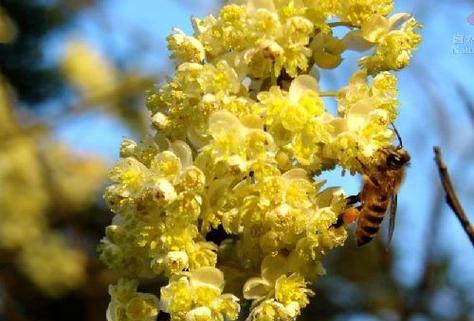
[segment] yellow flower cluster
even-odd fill
[[[62,295],[68,291],[75,289],[86,281],[86,256],[78,249],[71,248],[63,237],[49,230],[47,234],[43,231],[44,235],[40,242],[37,241],[30,244],[22,250],[19,254],[18,260],[20,268],[40,290],[47,295],[54,297]]]
[[[173,320],[182,321],[214,321],[235,320],[239,314],[240,308],[237,297],[230,294],[221,294],[224,287],[224,276],[222,272],[216,268],[212,267],[205,267],[189,272],[175,275],[170,279],[170,283],[161,289],[161,307],[162,311],[170,314]]]
[[[128,320],[141,321],[153,321],[158,314],[158,300],[155,295],[137,292],[138,281],[129,279],[120,279],[117,284],[109,286],[109,293],[112,298],[107,310],[107,320],[117,320],[124,321]]]
[[[192,164],[192,151],[184,142],[177,141],[170,145],[169,150],[158,152],[158,145],[151,145],[143,150],[129,141],[123,145],[121,155],[124,157],[109,175],[116,183],[108,188],[105,195],[107,202],[116,215],[113,224],[106,229],[107,238],[101,246],[103,259],[112,268],[138,276],[157,275],[161,274],[170,275],[189,269],[193,270],[203,266],[213,266],[216,262],[216,246],[211,242],[206,242],[204,236],[198,232],[198,220],[203,200],[202,196],[205,183],[205,177],[201,170]],[[151,150],[157,151],[153,158],[148,157]]]
[[[148,127],[148,115],[137,107],[142,101],[142,92],[155,81],[152,77],[138,73],[132,70],[122,70],[108,57],[100,53],[99,50],[81,38],[73,38],[66,41],[64,51],[60,65],[60,69],[70,86],[76,91],[69,108],[73,113],[85,112],[92,107],[96,107],[121,120],[133,129],[139,132],[145,132],[145,123]]]
[[[405,67],[409,64],[413,50],[418,46],[421,41],[421,36],[414,31],[422,26],[414,20],[409,14],[401,13],[388,18],[380,15],[373,15],[361,24],[360,30],[353,31],[345,37],[347,47],[354,49],[365,49],[375,47],[373,55],[360,58],[360,65],[367,69],[368,73],[372,75],[376,74],[382,71],[395,70],[399,70]]]
[[[82,40],[74,39],[66,43],[66,49],[62,64],[62,68],[68,80],[79,89],[82,95],[89,99],[105,94],[114,89],[118,82],[118,72],[112,64],[111,64],[88,44]]]
[[[4,9],[0,6],[0,44],[9,43],[13,41],[16,38],[17,34],[17,29],[15,24]]]
[[[13,257],[20,270],[43,293],[50,296],[59,296],[82,285],[86,276],[86,257],[80,250],[71,247],[63,236],[48,226],[48,214],[55,208],[59,215],[62,209],[67,209],[69,214],[79,212],[83,206],[93,203],[98,187],[103,179],[105,172],[104,164],[98,159],[81,159],[63,147],[42,136],[32,128],[21,129],[12,111],[13,103],[7,84],[0,79],[0,136],[1,140],[0,171],[0,252],[3,257]]]
[[[369,166],[377,161],[380,149],[391,145],[394,135],[390,126],[397,116],[397,77],[391,72],[405,67],[421,38],[413,31],[420,26],[409,14],[389,15],[394,4],[388,0],[236,0],[223,7],[217,15],[193,20],[194,35],[189,36],[177,29],[167,38],[171,56],[177,63],[175,77],[147,94],[147,104],[156,134],[139,143],[129,140],[123,141],[120,160],[109,173],[114,184],[106,190],[105,198],[115,215],[100,246],[101,256],[105,263],[128,277],[155,279],[165,275],[169,283],[161,288],[158,309],[171,315],[171,320],[235,320],[239,313],[238,299],[252,301],[248,321],[295,320],[309,302],[311,283],[325,272],[321,262],[328,251],[343,244],[347,236],[346,229],[333,227],[339,215],[347,208],[345,192],[335,187],[323,188],[324,182],[314,176],[337,165],[354,172],[361,171],[361,162]],[[319,85],[318,68],[337,68],[347,49],[374,51],[359,61],[359,68],[342,88],[324,92]],[[337,102],[337,112],[331,112],[325,105],[323,97],[333,97]],[[131,317],[109,313],[108,321],[135,320]],[[332,30],[337,27],[349,28],[345,36],[337,38]]]

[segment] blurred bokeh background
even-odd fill
[[[190,16],[205,16],[222,4],[216,0],[102,0],[0,0],[0,320],[24,321],[63,320],[104,320],[108,302],[107,285],[117,278],[98,261],[95,249],[111,216],[101,198],[107,168],[117,159],[120,141],[125,137],[138,138],[147,133],[149,126],[144,100],[146,89],[172,75],[174,68],[168,57],[165,38],[174,26],[191,33]],[[446,205],[433,160],[432,145],[441,145],[460,199],[473,222],[474,218],[474,26],[468,18],[474,13],[474,4],[470,1],[425,0],[419,1],[397,0],[395,12],[412,12],[423,25],[423,42],[410,67],[399,73],[401,114],[396,124],[412,157],[406,181],[399,195],[399,208],[395,233],[391,246],[387,245],[384,233],[374,242],[364,248],[356,248],[352,239],[329,255],[326,263],[327,273],[315,286],[316,298],[304,317],[309,320],[474,320],[474,250],[456,218]],[[322,90],[332,90],[344,86],[356,65],[357,55],[347,54],[341,68],[322,74]],[[329,185],[339,185],[355,195],[360,187],[360,178],[334,172],[323,174]]]

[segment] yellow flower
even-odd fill
[[[0,43],[9,43],[15,40],[15,39],[17,35],[17,29],[15,24],[2,7],[0,7]]]
[[[328,33],[322,31],[315,36],[311,42],[310,46],[313,52],[312,54],[315,62],[319,67],[327,69],[331,69],[335,68],[341,64],[342,60],[342,56],[341,56],[345,49],[345,45],[343,41],[333,36],[332,32]]]
[[[83,40],[75,39],[66,44],[66,50],[63,58],[62,67],[66,76],[73,85],[77,87],[80,92],[88,99],[97,98],[114,89],[118,82],[118,73],[114,66]]]
[[[283,68],[290,77],[297,77],[300,71],[306,71],[308,68],[308,61],[311,54],[311,50],[307,46],[314,30],[314,26],[310,20],[303,17],[299,17],[295,16],[287,20],[282,27],[282,34],[281,45],[286,53],[278,57],[275,62],[274,69],[274,76],[278,76]]]
[[[333,127],[332,136],[332,143],[324,146],[323,152],[325,157],[332,157],[338,161],[340,165],[352,170],[359,169],[360,165],[356,158],[362,161],[369,161],[379,149],[390,145],[393,138],[393,132],[389,127],[397,115],[398,102],[395,97],[397,92],[396,85],[396,80],[393,75],[387,72],[382,72],[374,78],[371,85],[369,85],[366,71],[359,71],[353,75],[348,86],[340,90],[338,96],[340,117],[335,118],[330,122]]]
[[[188,268],[189,259],[187,254],[183,251],[172,251],[168,252],[164,261],[164,264],[167,265],[167,269],[173,273],[178,273]]]
[[[252,77],[259,78],[264,78],[272,72],[274,62],[277,60],[281,60],[285,53],[285,50],[275,41],[270,39],[266,39],[261,41],[258,45],[253,48],[248,49],[243,55],[243,61],[245,62],[246,70]]]
[[[392,0],[231,0],[215,15],[193,19],[194,35],[189,37],[177,29],[167,40],[178,65],[174,77],[157,89],[149,92],[147,103],[156,135],[139,144],[126,139],[121,146],[121,160],[111,174],[114,184],[106,190],[106,198],[115,215],[101,246],[101,257],[111,267],[132,276],[154,278],[161,274],[168,278],[168,285],[161,288],[161,309],[171,315],[172,321],[221,321],[238,317],[240,307],[234,294],[224,294],[224,270],[229,291],[252,301],[248,321],[296,320],[312,294],[309,284],[325,273],[322,261],[329,251],[344,244],[348,233],[343,226],[336,228],[334,224],[347,207],[346,194],[338,187],[321,188],[325,182],[314,178],[323,171],[340,166],[353,172],[362,172],[361,163],[371,167],[378,161],[381,149],[391,145],[394,135],[390,126],[398,114],[397,78],[388,71],[405,68],[420,39],[414,31],[419,25],[407,14],[396,14],[389,18],[393,5]],[[367,50],[372,48],[374,53],[359,60],[361,69],[355,72],[346,87],[320,91],[318,68],[337,68],[346,49]],[[332,31],[335,26],[351,28],[340,40]],[[337,100],[337,110],[327,109],[322,97]]]
[[[126,279],[119,279],[118,284],[109,286],[109,293],[112,298],[107,310],[107,321],[151,321],[155,320],[159,310],[158,311],[159,302],[156,296],[152,294],[137,292],[138,281]]]
[[[243,295],[246,300],[260,300],[263,298],[269,298],[273,296],[275,292],[275,285],[279,277],[289,272],[289,266],[287,258],[281,255],[271,256],[273,255],[268,255],[263,259],[261,267],[261,277],[255,277],[248,280],[243,287]]]
[[[315,78],[309,75],[300,75],[292,81],[288,93],[277,87],[273,87],[267,92],[262,92],[257,96],[260,102],[259,111],[266,114],[268,132],[272,134],[275,138],[277,145],[284,146],[287,151],[291,152],[292,156],[299,164],[315,170],[321,169],[321,162],[319,158],[320,144],[328,143],[331,129],[328,125],[331,117],[325,111],[323,102],[319,94],[319,86]]]
[[[279,277],[276,281],[275,286],[275,298],[285,306],[293,304],[297,304],[300,308],[304,308],[309,302],[308,296],[315,294],[311,290],[307,288],[307,284],[301,276],[295,273],[289,276],[283,275]]]
[[[274,144],[270,135],[266,133],[263,129],[248,128],[236,117],[231,113],[227,111],[218,111],[211,115],[209,121],[209,130],[210,134],[213,139],[209,145],[202,149],[202,154],[208,154],[212,159],[215,166],[218,167],[220,162],[227,165],[227,173],[215,173],[220,176],[225,175],[241,175],[248,172],[253,165],[260,159],[272,158],[274,155]]]
[[[222,272],[216,268],[212,267],[207,267],[172,278],[169,284],[161,289],[161,310],[170,314],[173,321],[190,320],[194,320],[198,321],[205,320],[218,320],[223,321],[224,319],[235,320],[238,316],[240,309],[237,298],[229,294],[222,294],[224,283],[224,277]]]
[[[166,178],[172,181],[177,178],[180,173],[182,169],[182,165],[180,160],[176,154],[171,151],[163,151],[163,152],[156,154],[150,163],[150,167],[158,176]]]
[[[85,268],[86,258],[82,252],[78,249],[70,248],[60,236],[50,232],[49,234],[25,247],[19,256],[20,269],[25,273],[38,288],[46,294],[52,297],[59,297],[71,290],[79,288],[86,280],[86,273]]]
[[[179,64],[183,62],[194,62],[198,63],[203,61],[205,58],[205,53],[204,48],[200,41],[193,37],[187,36],[181,30],[176,28],[174,31],[175,33],[167,37],[168,44],[168,48],[172,51],[171,57],[177,59],[177,63]]]
[[[370,19],[372,16],[377,15],[386,16],[392,11],[393,7],[393,0],[342,0],[338,1],[336,13],[343,21],[347,21],[357,26],[359,26],[363,23]]]
[[[245,284],[243,289],[245,298],[249,300],[253,300],[254,304],[251,308],[249,320],[295,320],[302,310],[309,302],[309,296],[314,295],[313,291],[307,288],[307,282],[297,273],[292,273],[288,276],[290,268],[288,259],[281,255],[265,257],[262,263],[261,274],[261,278],[251,278]]]
[[[67,146],[55,144],[51,144],[45,153],[45,159],[50,168],[50,179],[56,192],[56,204],[71,211],[78,211],[94,201],[98,188],[105,179],[106,170],[104,161],[96,157],[90,156],[87,158],[74,155]]]
[[[372,56],[367,56],[360,59],[359,64],[367,69],[369,74],[376,74],[382,71],[395,70],[399,70],[405,67],[409,64],[412,54],[419,44],[421,40],[421,36],[414,32],[422,26],[407,13],[400,13],[388,18],[378,15],[374,15],[361,24],[361,30],[349,32],[344,39],[348,49],[365,50],[375,46],[374,52]]]
[[[184,63],[179,66],[174,80],[164,85],[157,90],[149,93],[147,105],[153,115],[153,124],[169,138],[173,140],[184,140],[188,139],[199,147],[207,141],[207,119],[213,111],[224,109],[226,105],[233,96],[239,93],[242,87],[236,71],[225,61],[221,61],[215,64]]]
[[[205,49],[213,62],[217,56],[227,57],[232,66],[239,70],[239,74],[249,73],[252,77],[267,77],[272,74],[278,76],[283,68],[290,76],[296,76],[299,70],[306,70],[308,66],[308,58],[311,54],[311,50],[306,47],[313,32],[313,23],[304,16],[305,8],[301,6],[294,6],[291,2],[274,4],[270,1],[259,1],[249,0],[241,5],[231,4],[223,7],[217,17],[210,16],[204,19],[193,19],[195,35],[203,44]]]
[[[300,312],[297,306],[296,307],[292,305],[287,307],[273,299],[269,299],[262,302],[255,307],[251,312],[249,316],[248,320],[255,321],[287,321],[296,319]]]

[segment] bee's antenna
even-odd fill
[[[399,147],[402,148],[403,146],[402,139],[397,129],[394,124],[395,123],[391,123],[391,124],[396,135],[399,141]]]

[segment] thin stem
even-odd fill
[[[338,92],[336,91],[324,91],[319,93],[319,96],[324,97],[336,97],[338,96]]]
[[[446,199],[447,203],[450,207],[459,220],[461,224],[473,245],[474,247],[474,228],[470,223],[467,215],[463,209],[459,200],[454,190],[448,171],[447,167],[443,160],[440,147],[436,146],[434,148],[435,157],[435,161],[437,165],[441,181],[446,194]]]
[[[349,22],[339,21],[336,22],[332,22],[328,23],[328,26],[333,27],[337,27],[342,26],[350,28],[355,28],[359,27]]]

